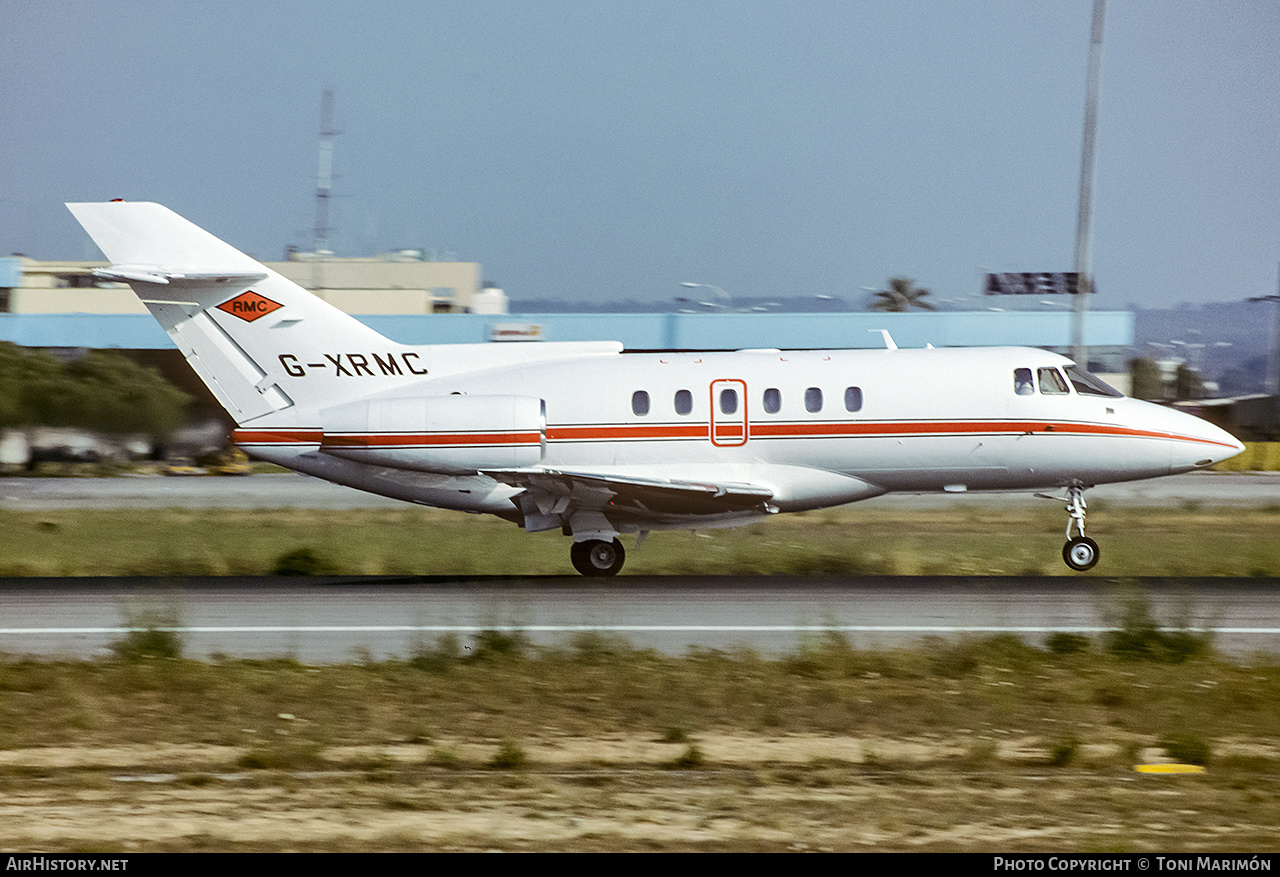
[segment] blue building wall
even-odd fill
[[[22,286],[24,277],[21,260],[13,257],[0,258],[0,288],[14,288]]]
[[[486,342],[494,324],[532,324],[540,326],[543,339],[551,341],[618,340],[628,349],[873,348],[884,346],[878,330],[888,329],[899,347],[948,346],[1024,346],[1070,348],[1072,314],[1064,312],[974,312],[889,313],[653,314],[368,315],[358,318],[392,340],[410,344]],[[140,349],[169,349],[173,344],[149,314],[0,314],[0,339],[31,347],[74,347]],[[1132,312],[1096,311],[1086,314],[1085,343],[1092,347],[1128,347],[1134,343],[1135,320]]]

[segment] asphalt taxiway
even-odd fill
[[[303,580],[277,577],[162,579],[132,578],[0,579],[0,653],[76,657],[102,655],[131,628],[154,626],[177,630],[189,656],[290,657],[307,662],[330,663],[363,658],[407,657],[452,633],[464,649],[483,630],[521,631],[533,643],[566,645],[585,633],[620,637],[633,646],[678,654],[691,648],[724,649],[747,647],[764,654],[787,653],[832,631],[863,648],[907,645],[928,636],[980,636],[1009,633],[1037,643],[1055,631],[1096,636],[1119,625],[1129,600],[1144,599],[1153,619],[1162,625],[1212,633],[1215,647],[1228,653],[1280,652],[1280,580],[1177,579],[1116,582],[1101,578],[1027,577],[625,577],[602,585],[578,578],[425,578],[347,577]]]

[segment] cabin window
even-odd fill
[[[769,388],[764,391],[762,402],[764,411],[771,414],[779,413],[781,405],[781,395],[779,390],[775,388]]]
[[[846,411],[851,412],[857,412],[861,410],[863,402],[863,395],[860,387],[852,386],[845,389],[844,402]]]
[[[719,398],[719,405],[721,413],[728,415],[735,414],[738,409],[738,394],[736,389],[729,388],[721,390]]]
[[[1038,373],[1038,378],[1041,393],[1047,395],[1059,395],[1068,394],[1069,390],[1065,380],[1056,368],[1039,368]]]
[[[1031,369],[1026,368],[1019,368],[1014,370],[1014,390],[1017,395],[1034,395],[1034,388]]]
[[[650,409],[650,404],[649,395],[646,391],[638,390],[633,393],[631,405],[633,413],[637,416],[644,416],[648,414]]]
[[[681,415],[687,415],[691,413],[693,404],[691,391],[683,389],[676,391],[674,399],[674,406],[676,414]]]
[[[811,413],[816,413],[822,411],[823,399],[821,388],[811,387],[805,390],[805,406],[807,411]]]

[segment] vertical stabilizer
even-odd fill
[[[369,393],[375,387],[361,378],[376,378],[378,391],[416,380],[426,373],[415,354],[371,329],[161,205],[144,202],[71,203],[67,206],[113,265],[96,273],[102,277],[129,283],[199,375],[236,421],[307,423],[321,407]],[[375,370],[384,361],[396,367]]]

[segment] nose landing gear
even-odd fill
[[[1067,541],[1063,548],[1062,555],[1065,562],[1072,570],[1087,571],[1096,565],[1100,556],[1100,549],[1095,541],[1085,536],[1085,516],[1087,507],[1083,497],[1084,488],[1080,486],[1067,487],[1068,494],[1066,510],[1069,516],[1066,532]],[[1043,494],[1035,494],[1039,497],[1061,501],[1060,497],[1054,497]],[[1078,534],[1073,539],[1072,532],[1074,526]]]
[[[1083,496],[1083,488],[1076,486],[1068,488],[1068,503],[1066,507],[1069,517],[1066,533],[1068,540],[1063,549],[1063,559],[1070,568],[1077,571],[1085,571],[1095,566],[1099,558],[1099,548],[1095,541],[1085,536],[1085,520],[1086,506]],[[1073,524],[1079,533],[1074,539],[1071,535]]]
[[[1063,558],[1067,565],[1076,571],[1084,571],[1090,569],[1097,563],[1099,555],[1099,549],[1095,541],[1086,537],[1080,536],[1068,541],[1063,547]]]

